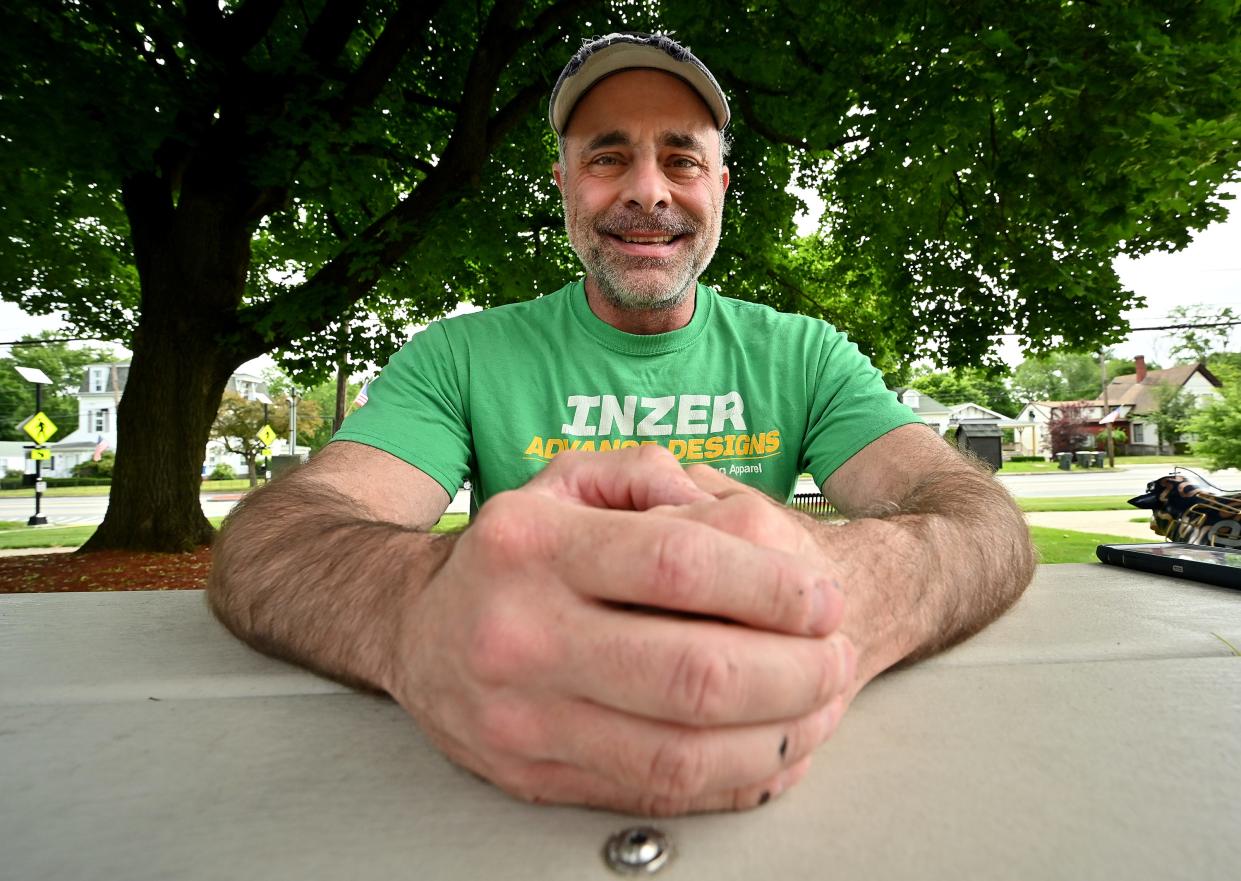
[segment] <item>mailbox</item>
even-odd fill
[[[955,442],[959,449],[969,452],[990,466],[994,472],[1002,467],[1002,434],[1000,429],[992,423],[980,423],[962,422],[956,430]]]

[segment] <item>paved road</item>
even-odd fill
[[[1145,490],[1147,483],[1171,472],[1171,467],[1159,465],[1134,465],[1113,472],[1093,471],[1080,471],[1033,474],[1000,475],[1000,480],[1015,496],[1036,497],[1062,497],[1104,495],[1138,495]],[[1193,470],[1225,490],[1241,490],[1241,471],[1234,469],[1211,472],[1204,469]]]
[[[1001,482],[1016,496],[1043,497],[1062,497],[1108,495],[1136,495],[1142,492],[1148,482],[1168,473],[1171,469],[1166,466],[1131,466],[1118,472],[1078,471],[1050,474],[1000,475]],[[107,496],[92,497],[61,497],[43,498],[43,510],[52,525],[81,525],[101,522],[107,507]],[[33,496],[25,498],[0,498],[0,520],[25,521],[33,512]],[[230,494],[206,494],[201,497],[205,514],[210,517],[224,516],[237,501]],[[1203,475],[1225,489],[1241,491],[1241,471],[1234,469],[1215,473],[1203,471]],[[468,495],[460,492],[449,506],[449,512],[468,512]],[[797,493],[817,492],[812,480],[800,480]]]

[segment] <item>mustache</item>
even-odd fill
[[[697,233],[700,225],[678,212],[668,211],[651,214],[635,211],[613,210],[598,220],[595,227],[597,232],[613,235],[621,235],[631,230],[638,229],[644,232],[672,235],[685,235]]]

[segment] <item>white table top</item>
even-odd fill
[[[1044,566],[1019,606],[975,639],[937,658],[883,677],[864,690],[802,785],[755,812],[656,821],[677,848],[675,858],[655,877],[672,879],[899,878],[1211,879],[1241,877],[1241,662],[1218,636],[1241,648],[1241,593],[1097,565]],[[599,855],[607,837],[637,820],[604,812],[523,805],[444,761],[390,700],[354,692],[246,649],[210,618],[200,592],[0,595],[0,878],[236,879],[614,879]]]

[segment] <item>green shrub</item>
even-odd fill
[[[72,476],[80,478],[111,478],[115,462],[115,454],[109,451],[103,453],[98,461],[89,460],[75,465],[71,470]]]
[[[237,478],[233,468],[226,463],[219,463],[215,467],[205,479],[212,480],[232,480]]]

